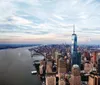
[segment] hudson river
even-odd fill
[[[31,57],[30,52],[29,53],[28,48],[19,48],[15,49],[8,49],[0,50],[0,85],[41,85],[41,84],[38,77],[36,76],[38,75],[31,75],[31,71],[34,70],[35,70],[35,69],[32,64],[33,60]],[[37,57],[36,58],[37,60]]]

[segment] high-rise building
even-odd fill
[[[98,60],[100,59],[100,52],[97,52],[97,57],[96,60],[98,64]]]
[[[47,61],[46,68],[46,73],[52,73],[52,62],[51,61]]]
[[[69,79],[70,85],[81,85],[81,78],[80,73],[80,69],[78,65],[73,65],[72,70],[71,78]]]
[[[56,64],[58,62],[59,56],[62,54],[60,53],[56,50],[55,53],[55,58]]]
[[[97,71],[99,74],[100,76],[100,59],[99,57],[97,67]]]
[[[94,53],[93,51],[93,62],[95,65],[96,62],[97,54],[96,50]]]
[[[46,85],[56,85],[56,76],[54,75],[47,75],[46,78]]]
[[[65,79],[59,79],[59,85],[66,85],[66,83]]]
[[[73,24],[73,28],[72,41],[71,51],[72,59],[72,65],[75,64],[77,64],[77,59],[78,61],[77,56],[77,35],[75,33],[75,26]]]
[[[77,35],[75,33],[75,26],[73,26],[73,30],[72,39],[72,53],[77,52]]]
[[[66,73],[67,71],[67,62],[62,58],[61,57],[58,61],[58,74],[61,73]]]
[[[78,64],[80,68],[81,66],[81,52],[77,52],[77,66]]]

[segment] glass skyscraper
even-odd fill
[[[78,60],[79,62],[77,55],[77,35],[75,33],[75,27],[73,25],[73,29],[72,40],[71,53],[72,57],[71,55],[72,62],[71,60],[72,66],[74,64],[78,64]]]

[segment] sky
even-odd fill
[[[40,44],[44,44],[59,43],[57,44],[64,43],[71,43],[71,37],[73,30],[73,23],[75,26],[75,30],[78,37],[78,43],[81,44],[99,44],[100,42],[100,0],[0,0],[0,43],[27,43]]]

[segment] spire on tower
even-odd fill
[[[73,34],[75,34],[75,25],[73,23]]]

